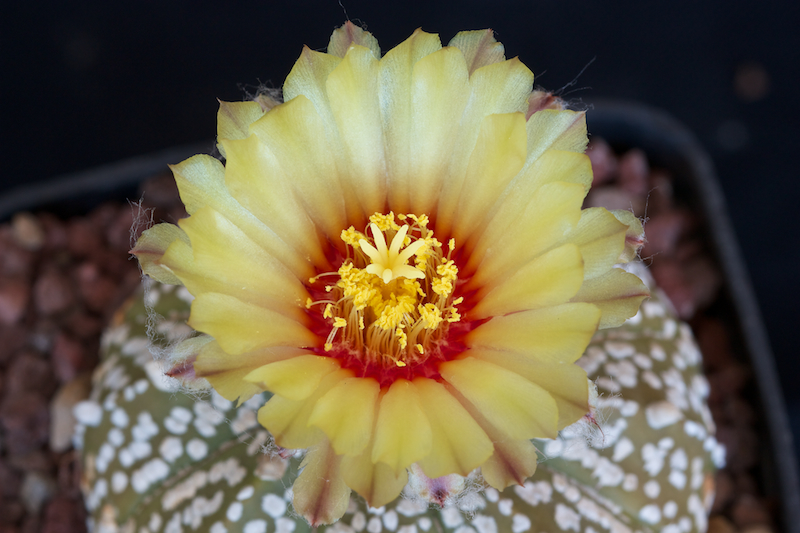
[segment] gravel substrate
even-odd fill
[[[80,493],[80,468],[71,444],[72,406],[89,396],[90,374],[97,363],[99,339],[107,319],[140,282],[138,266],[128,257],[134,221],[153,219],[174,222],[184,215],[171,176],[161,175],[146,182],[143,204],[105,203],[83,217],[61,220],[50,214],[18,213],[10,223],[0,225],[0,533],[85,532],[85,513]],[[771,517],[777,514],[778,502],[767,499],[760,484],[766,468],[761,459],[767,444],[759,440],[758,407],[753,401],[752,371],[731,343],[731,326],[717,310],[722,279],[702,236],[701,219],[673,196],[672,177],[662,170],[650,170],[645,154],[633,149],[617,157],[603,140],[594,139],[589,150],[596,178],[586,205],[630,209],[646,220],[647,243],[642,254],[655,279],[672,301],[679,315],[692,325],[703,352],[711,390],[709,401],[718,429],[717,437],[728,449],[727,467],[717,474],[717,494],[709,531],[760,533],[778,531]]]

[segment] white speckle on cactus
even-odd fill
[[[147,491],[150,486],[164,479],[169,473],[169,468],[165,462],[158,457],[147,462],[140,468],[134,471],[131,477],[131,485],[136,492],[143,493]]]
[[[649,504],[643,507],[642,507],[639,513],[639,518],[643,521],[649,524],[654,524],[658,523],[661,519],[661,512],[659,506],[655,504]]]
[[[396,507],[396,511],[403,516],[410,517],[417,516],[426,512],[428,508],[426,502],[419,500],[414,500],[405,498],[401,498]]]
[[[113,492],[117,494],[123,492],[127,488],[128,482],[128,477],[123,471],[117,471],[112,474],[111,480],[111,487]]]
[[[645,370],[641,376],[643,381],[649,385],[652,388],[656,390],[660,390],[663,388],[663,384],[656,374],[649,370]]]
[[[209,533],[227,533],[228,531],[227,529],[222,522],[216,521],[218,522],[213,523],[209,529]]]
[[[151,531],[158,531],[161,527],[163,522],[162,518],[160,514],[154,512],[152,513],[148,522],[148,526]]]
[[[504,516],[510,516],[513,511],[513,500],[505,498],[498,502],[497,506],[500,513]]]
[[[631,473],[625,475],[621,486],[623,490],[630,492],[635,491],[638,487],[638,475]]]
[[[664,504],[662,514],[667,519],[671,519],[675,517],[677,513],[678,509],[678,504],[674,501],[670,500]]]
[[[163,392],[172,393],[177,392],[180,388],[178,381],[167,377],[163,374],[162,365],[157,361],[152,359],[144,364],[143,367],[147,375],[150,382],[159,390]]]
[[[357,531],[361,531],[365,528],[366,524],[366,517],[363,512],[357,511],[353,516],[350,524],[352,528]]]
[[[454,533],[476,533],[475,529],[467,525],[463,525],[459,527],[458,527]]]
[[[498,531],[497,524],[494,518],[490,516],[482,515],[478,515],[472,520],[472,524],[476,527],[478,533],[497,533]]]
[[[152,454],[152,449],[151,445],[147,442],[141,442],[135,441],[129,444],[127,448],[135,460],[140,460],[146,458]]]
[[[677,470],[672,470],[668,477],[669,482],[677,489],[682,490],[686,487],[687,477],[684,472]]]
[[[643,491],[646,496],[651,499],[656,499],[660,495],[661,489],[660,484],[655,480],[650,480],[643,485]]]
[[[662,469],[664,464],[665,451],[660,449],[652,443],[646,443],[642,448],[641,452],[644,463],[643,467],[646,472],[652,476],[657,476]]]
[[[78,402],[73,409],[73,414],[78,422],[86,426],[95,427],[99,425],[102,421],[103,413],[101,406],[96,402],[89,400]]]
[[[597,479],[597,487],[612,486],[617,486],[621,484],[624,479],[624,470],[618,465],[607,458],[602,456],[598,458],[597,465],[592,473],[592,477]],[[577,501],[577,498],[572,500],[566,492],[565,495],[571,502]]]
[[[418,527],[424,531],[427,531],[431,529],[432,523],[431,519],[427,517],[421,517],[416,523],[420,526]]]
[[[243,512],[243,506],[241,502],[236,501],[230,504],[226,512],[226,517],[229,521],[234,522],[238,521],[241,517]]]
[[[114,447],[120,447],[125,441],[124,433],[118,428],[113,428],[109,430],[107,437],[107,441]]]
[[[181,440],[177,437],[172,436],[164,439],[159,447],[159,452],[161,455],[167,462],[172,463],[183,454],[183,445]]]
[[[374,515],[367,523],[367,533],[380,533],[383,527],[380,518]]]
[[[267,529],[267,522],[262,519],[256,519],[250,521],[246,523],[243,529],[243,533],[266,533]]]
[[[627,388],[631,388],[635,387],[638,381],[638,371],[635,365],[630,360],[623,360],[618,362],[612,362],[606,363],[604,367],[606,372],[621,386]]]
[[[291,533],[295,530],[296,526],[296,522],[293,520],[285,517],[281,517],[276,522],[276,526],[275,533]]]
[[[137,417],[137,424],[131,429],[132,436],[135,441],[147,441],[159,433],[159,429],[158,425],[154,421],[151,414],[147,411],[141,411]]]
[[[409,525],[405,525],[401,527],[398,531],[398,533],[417,533],[417,527],[414,523]]]
[[[560,529],[565,531],[572,530],[579,532],[580,530],[580,523],[581,519],[579,515],[572,509],[563,504],[558,503],[555,508],[555,520]]]
[[[445,527],[452,528],[456,527],[464,522],[463,514],[456,508],[451,506],[445,508],[441,510],[441,515],[443,523]]]
[[[235,419],[231,423],[231,428],[236,435],[241,434],[258,425],[257,416],[254,411],[247,409],[238,409]]]
[[[288,461],[278,456],[262,455],[258,459],[258,463],[255,472],[256,476],[265,481],[274,481],[279,480],[282,478],[288,467]],[[291,500],[291,496],[287,498],[284,494],[284,498],[287,502]]]
[[[633,345],[629,343],[618,341],[607,341],[604,345],[606,353],[616,359],[620,359],[630,357],[635,354],[635,349]]]
[[[175,291],[176,296],[185,302],[189,304],[194,300],[194,297],[188,290],[185,286],[181,286]]]
[[[662,361],[662,362],[666,360],[666,352],[662,346],[654,342],[651,345],[651,350],[650,354],[653,359],[657,361]]]
[[[518,513],[513,516],[512,523],[512,533],[523,533],[530,530],[531,526],[531,522],[529,518],[525,515]]]
[[[96,468],[99,473],[104,473],[107,469],[109,464],[113,459],[115,454],[114,449],[109,443],[105,443],[99,448],[96,460]]]
[[[633,362],[640,368],[644,370],[648,370],[652,368],[653,362],[651,358],[641,353],[636,353],[633,357]]]
[[[488,501],[493,503],[498,501],[499,499],[499,492],[495,489],[492,487],[487,487],[484,492],[485,497]]]
[[[251,498],[255,492],[253,486],[249,485],[239,491],[236,496],[236,499],[240,501],[244,501]]]
[[[627,457],[634,451],[635,447],[631,440],[626,437],[622,437],[622,438],[618,440],[614,447],[612,461],[617,462],[617,463],[623,460]]]
[[[261,507],[264,512],[273,518],[276,519],[284,515],[287,510],[287,503],[281,498],[274,494],[268,494],[263,497],[261,504]]]
[[[193,473],[187,478],[164,492],[161,503],[163,509],[169,511],[173,510],[182,503],[192,498],[196,495],[198,490],[202,489],[207,484],[208,478],[207,473],[201,470]]]
[[[550,502],[552,497],[553,489],[551,484],[545,481],[540,481],[534,482],[530,481],[526,481],[523,486],[514,486],[515,493],[525,502],[532,506],[536,506],[542,503],[546,504]]]
[[[226,480],[229,486],[233,487],[239,483],[245,476],[247,472],[239,463],[237,459],[233,458],[226,459],[227,460],[214,464],[209,472],[209,480],[213,483],[215,483],[222,479]]]
[[[208,452],[208,446],[205,441],[196,438],[192,438],[186,445],[186,453],[192,460],[197,461],[203,459],[207,456]]]
[[[704,479],[703,464],[703,459],[700,457],[695,457],[692,459],[691,472],[691,490],[697,490],[701,488],[703,484]]]
[[[382,521],[385,528],[390,531],[395,531],[397,527],[399,522],[397,513],[393,510],[388,510],[382,517]]]
[[[123,393],[123,397],[125,401],[130,402],[134,400],[136,395],[135,391],[132,385],[129,385],[124,388]]]
[[[645,409],[645,412],[648,425],[654,429],[661,429],[671,425],[682,419],[683,415],[680,409],[673,403],[669,401],[660,401],[649,404]]]
[[[149,348],[151,344],[150,340],[145,336],[135,336],[126,341],[121,347],[120,352],[124,355],[131,356],[139,355],[145,353],[149,355]]]
[[[124,468],[128,468],[132,466],[135,462],[135,458],[128,448],[124,448],[119,451],[118,459],[120,463]]]
[[[595,382],[599,388],[601,388],[613,394],[621,391],[621,386],[614,380],[610,378],[605,376],[601,376],[596,379]]]
[[[246,452],[250,457],[261,451],[267,444],[270,438],[269,434],[264,430],[259,430],[254,437],[250,442],[247,447]]]

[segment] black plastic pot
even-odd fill
[[[641,105],[603,102],[596,104],[588,116],[589,132],[605,139],[617,149],[637,147],[645,151],[651,164],[669,170],[676,181],[676,194],[704,218],[707,239],[723,275],[725,284],[719,307],[723,317],[740,336],[733,342],[741,347],[741,355],[753,368],[757,390],[751,399],[760,414],[762,443],[761,480],[766,496],[780,503],[782,531],[800,533],[800,487],[786,410],[766,332],[710,159],[687,129],[665,113]],[[0,197],[0,221],[6,221],[17,211],[46,211],[62,216],[84,213],[104,200],[137,199],[137,187],[143,180],[166,170],[167,164],[176,163],[195,153],[206,152],[214,145],[210,143],[178,147],[108,165],[89,171],[65,175],[43,183],[19,188]]]
[[[740,355],[749,363],[753,371],[757,389],[751,399],[758,409],[762,447],[760,480],[767,498],[781,503],[781,517],[776,517],[782,524],[782,531],[800,533],[800,486],[792,436],[779,380],[764,324],[711,160],[691,132],[669,115],[649,107],[629,103],[600,102],[586,115],[590,134],[602,137],[615,148],[640,148],[645,152],[651,165],[669,170],[675,181],[675,195],[702,217],[705,236],[723,276],[724,284],[720,300],[715,307],[720,316],[739,335],[731,344],[740,346]]]

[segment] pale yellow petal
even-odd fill
[[[586,372],[576,364],[543,363],[516,353],[484,349],[472,349],[463,354],[469,356],[498,365],[514,372],[541,387],[549,393],[555,401],[558,411],[558,429],[560,430],[582,418],[589,410],[588,382]]]
[[[398,497],[408,481],[408,472],[404,469],[397,474],[386,464],[381,462],[373,463],[371,457],[371,444],[359,456],[343,456],[341,460],[341,471],[346,484],[365,499],[370,507],[377,508],[389,503]]]
[[[289,102],[301,94],[312,102],[317,111],[321,115],[324,122],[332,122],[328,105],[325,83],[328,76],[340,62],[341,58],[334,55],[314,51],[305,46],[301,54],[284,82],[283,91],[284,101]],[[330,130],[325,133],[332,134]]]
[[[175,272],[195,297],[203,292],[221,292],[258,305],[275,310],[299,320],[305,315],[304,304],[308,294],[303,285],[283,264],[253,241],[239,228],[210,207],[203,207],[190,217],[180,220],[179,224],[191,241],[193,264],[175,264]]]
[[[397,476],[409,465],[427,456],[431,452],[432,432],[430,423],[421,404],[419,393],[412,383],[401,378],[393,383],[381,399],[375,430],[376,435],[371,455],[372,462],[382,462],[388,465]]]
[[[326,524],[332,524],[343,516],[350,502],[350,490],[344,481],[340,471],[341,456],[336,455],[329,442],[323,441],[307,452],[301,464],[301,471],[293,486],[293,509],[304,518],[312,528]]]
[[[386,177],[383,133],[378,95],[379,62],[369,50],[360,46],[352,46],[343,60],[327,78],[326,86],[332,112],[341,136],[344,152],[344,167],[349,185],[357,197],[366,216],[383,211],[386,201]]]
[[[579,292],[572,298],[572,302],[588,302],[598,307],[602,314],[598,328],[602,329],[620,326],[626,320],[636,314],[642,301],[651,294],[642,281],[635,275],[614,267],[605,274],[584,282]]]
[[[225,181],[234,199],[250,213],[271,229],[282,242],[294,249],[293,253],[305,259],[304,264],[306,274],[302,278],[312,277],[312,265],[323,271],[329,268],[313,221],[305,210],[273,153],[254,134],[245,139],[222,141],[227,153],[227,161]],[[277,248],[264,248],[270,251]]]
[[[460,123],[454,148],[448,179],[444,182],[437,210],[436,231],[445,234],[449,234],[454,223],[459,217],[457,206],[464,187],[464,182],[471,154],[475,148],[482,122],[486,116],[493,114],[523,112],[527,109],[527,98],[533,82],[533,73],[523,64],[515,58],[510,60],[485,66],[476,70],[470,78],[470,96]]]
[[[576,294],[581,287],[584,278],[583,261],[579,248],[573,244],[565,244],[534,259],[509,277],[499,277],[491,280],[477,293],[475,300],[479,303],[468,313],[471,320],[487,318],[524,310],[534,309],[566,303]]]
[[[410,135],[410,159],[408,181],[395,181],[392,175],[392,187],[390,194],[393,207],[402,212],[429,213],[435,208],[443,181],[449,177],[449,167],[461,118],[470,93],[468,72],[463,54],[457,49],[448,46],[426,56],[414,65],[411,78],[412,120]]]
[[[351,45],[356,45],[368,48],[376,59],[380,59],[381,55],[380,48],[377,40],[371,33],[347,20],[345,24],[338,28],[332,33],[326,53],[340,57],[345,57],[348,50]]]
[[[414,103],[412,96],[412,74],[415,64],[424,57],[440,49],[441,45],[438,35],[426,33],[419,29],[401,44],[387,52],[380,62],[379,85],[379,97],[384,135],[386,143],[386,157],[387,173],[392,179],[390,186],[390,202],[394,210],[407,213],[409,205],[409,192],[412,155],[412,119]]]
[[[294,401],[275,394],[258,412],[258,422],[273,435],[276,443],[280,446],[291,449],[306,448],[322,440],[328,441],[324,434],[318,427],[308,425],[309,418],[318,400],[334,386],[343,380],[353,376],[353,372],[345,369],[339,369],[327,375],[321,380],[311,396],[303,400]]]
[[[625,246],[625,235],[627,227],[621,223],[609,212],[603,208],[589,208],[582,211],[581,218],[576,227],[566,238],[566,242],[573,243],[579,246],[584,262],[584,278],[589,280],[607,272],[613,265],[618,263]]]
[[[453,226],[453,235],[457,242],[462,242],[475,231],[476,226],[483,225],[483,219],[498,199],[501,193],[521,169],[526,157],[526,136],[524,115],[520,113],[490,114],[482,122],[476,146],[471,155],[459,201],[457,211],[466,215],[457,218]]]
[[[231,354],[238,354],[269,346],[315,347],[321,345],[321,340],[307,329],[305,325],[274,311],[252,304],[244,302],[234,297],[217,293],[204,293],[196,297],[192,304],[189,325],[195,329],[213,336],[218,342],[223,350]]]
[[[558,306],[526,311],[494,318],[476,328],[466,336],[465,341],[468,347],[483,347],[516,352],[542,362],[573,363],[582,355],[598,326],[601,314],[600,310],[592,304],[580,303],[568,303]]]
[[[496,427],[490,419],[484,416],[481,411],[461,394],[451,385],[445,384],[446,388],[461,404],[487,434],[492,441],[494,450],[492,454],[481,466],[481,472],[484,479],[489,485],[501,491],[510,485],[515,484],[521,485],[536,471],[537,463],[537,456],[536,449],[529,439],[513,439]]]
[[[326,135],[323,120],[311,101],[302,94],[275,108],[251,126],[251,130],[272,153],[284,176],[296,192],[296,196],[317,226],[332,240],[338,238],[342,229],[348,227],[345,206],[345,197],[339,179],[335,148],[338,135]],[[358,208],[357,202],[353,202],[354,208]]]
[[[249,125],[263,116],[264,112],[261,105],[257,101],[229,102],[219,101],[220,105],[217,115],[217,133],[218,147],[223,157],[227,156],[226,155],[224,148],[220,141],[223,139],[243,139],[249,136]]]
[[[513,206],[509,205],[503,216],[491,220],[482,236],[471,250],[466,247],[471,255],[463,271],[465,275],[474,274],[468,284],[468,288],[476,288],[501,276],[506,276],[561,241],[573,230],[580,218],[584,190],[582,185],[560,182],[543,185],[538,191],[526,204],[519,202]]]
[[[447,45],[458,49],[464,54],[469,73],[471,74],[478,68],[505,60],[504,47],[501,43],[497,42],[491,29],[486,30],[460,31]]]
[[[189,238],[179,227],[172,224],[161,223],[145,230],[139,238],[130,253],[136,256],[141,266],[143,273],[162,283],[172,285],[181,285],[181,281],[170,268],[160,262],[169,247],[177,240],[189,246]]]
[[[530,200],[540,193],[539,189],[543,186],[557,182],[573,183],[583,186],[584,197],[589,190],[592,180],[591,161],[583,154],[558,150],[549,150],[528,166],[513,179],[497,201],[478,220],[474,230],[467,234],[468,239],[459,239],[468,249],[481,239],[485,230],[489,228],[493,235],[497,233],[497,229],[512,226]]]
[[[528,164],[531,164],[547,150],[562,150],[583,153],[588,143],[585,113],[568,110],[545,109],[535,113],[528,119]]]
[[[465,397],[485,417],[504,434],[513,439],[555,438],[557,434],[558,411],[554,400],[547,391],[516,373],[491,363],[470,357],[446,362],[439,367],[442,377]]]
[[[372,436],[380,388],[377,381],[371,378],[351,378],[339,382],[318,401],[309,419],[309,424],[319,427],[328,437],[337,454],[352,456],[362,455]]]
[[[276,347],[266,348],[234,355],[229,354],[222,350],[217,342],[213,341],[205,345],[200,351],[194,363],[194,369],[197,376],[204,378],[210,383],[219,394],[230,401],[238,401],[238,406],[254,395],[264,391],[259,385],[244,381],[244,377],[253,370],[265,364],[291,358],[308,352],[294,347]]]
[[[317,388],[320,382],[324,377],[341,368],[338,362],[332,358],[308,354],[304,354],[288,359],[263,365],[253,370],[244,377],[245,381],[259,385],[264,389],[293,401],[300,401],[309,397]]]
[[[425,406],[432,430],[432,444],[431,453],[419,461],[420,466],[428,477],[435,478],[455,473],[465,476],[484,462],[493,452],[492,442],[478,424],[442,384],[428,378],[417,378],[412,382],[418,391],[421,402]]]
[[[313,266],[307,259],[308,253],[301,254],[294,243],[281,239],[272,228],[262,222],[247,208],[234,199],[226,186],[226,169],[217,159],[206,155],[196,155],[177,165],[171,166],[182,200],[189,215],[204,206],[213,208],[239,227],[247,235],[275,257],[277,257],[301,278],[313,276]]]

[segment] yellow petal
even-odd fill
[[[211,207],[230,220],[252,239],[275,257],[277,257],[302,279],[313,275],[313,266],[307,259],[307,254],[300,254],[293,244],[278,237],[273,230],[257,219],[252,212],[233,198],[225,185],[225,167],[215,158],[204,155],[196,155],[177,165],[171,166],[182,200],[189,215],[204,206]]]
[[[481,466],[481,472],[486,482],[491,486],[499,490],[503,490],[510,485],[515,484],[521,485],[536,471],[537,463],[537,456],[536,449],[529,439],[513,439],[503,432],[478,409],[451,385],[445,384],[446,388],[461,404],[487,434],[493,443],[494,450],[492,454]]]
[[[468,69],[470,75],[478,68],[505,60],[504,50],[504,46],[494,38],[494,32],[490,29],[485,30],[461,31],[448,43],[448,46],[455,47],[462,51],[465,58]]]
[[[359,456],[343,456],[341,460],[341,471],[346,484],[365,499],[370,507],[377,508],[389,503],[398,497],[408,481],[408,472],[404,469],[397,474],[385,463],[373,463],[371,459],[371,446],[368,446]]]
[[[266,348],[235,355],[228,354],[214,341],[202,347],[194,364],[194,369],[197,376],[206,379],[219,394],[230,401],[238,401],[238,405],[246,401],[254,395],[262,392],[263,388],[256,384],[244,381],[244,377],[253,370],[265,364],[290,358],[307,353],[303,350],[291,347],[280,347]]]
[[[443,182],[449,175],[449,166],[460,121],[470,92],[468,72],[463,54],[457,49],[448,46],[421,58],[413,67],[411,94],[413,104],[411,108],[412,122],[410,133],[410,159],[408,181],[392,179],[390,194],[392,203],[399,201],[398,210],[429,214],[435,207]],[[406,210],[403,205],[411,207]]]
[[[346,164],[347,180],[358,198],[365,216],[382,211],[386,202],[386,176],[384,150],[384,143],[378,95],[378,84],[379,62],[369,50],[360,46],[352,46],[343,60],[328,77],[326,84],[331,109],[342,139]]]
[[[535,113],[528,119],[528,164],[532,163],[547,150],[553,149],[584,153],[588,142],[585,113],[566,110],[545,109]]]
[[[348,20],[345,24],[338,28],[332,33],[326,53],[343,58],[351,45],[358,45],[369,49],[376,59],[380,59],[381,55],[379,46],[376,38],[370,33]]]
[[[264,146],[268,146],[284,176],[296,192],[297,197],[316,224],[331,240],[338,239],[341,229],[348,227],[345,209],[345,201],[334,156],[338,151],[333,148],[339,135],[326,135],[324,121],[312,102],[305,95],[299,95],[293,99],[275,108],[251,126],[251,132],[258,136]]]
[[[155,225],[142,233],[130,253],[136,256],[140,263],[143,273],[164,284],[177,285],[182,284],[180,279],[167,267],[159,262],[173,242],[179,241],[188,246],[189,242],[188,236],[179,227],[172,224],[163,223]]]
[[[338,362],[332,358],[308,354],[304,354],[288,359],[263,365],[255,369],[244,377],[245,381],[259,385],[264,389],[293,401],[299,401],[308,398],[316,389],[323,378],[329,374],[341,368]]]
[[[558,411],[558,426],[559,430],[577,421],[589,412],[588,384],[586,372],[576,364],[544,363],[528,358],[520,354],[484,349],[467,350],[464,355],[476,358],[503,367],[516,373],[546,390],[555,400]]]
[[[567,236],[566,241],[578,245],[584,261],[584,278],[589,280],[607,272],[614,264],[618,263],[625,245],[626,226],[618,221],[612,214],[603,208],[589,208],[582,211],[581,218],[574,231]]]
[[[565,244],[536,258],[509,277],[491,280],[476,296],[478,303],[469,313],[470,319],[479,319],[502,315],[513,312],[557,305],[569,301],[580,289],[584,278],[582,257],[578,247],[573,244]]]
[[[321,440],[327,440],[322,431],[316,427],[308,425],[309,418],[318,400],[334,386],[342,380],[352,377],[352,371],[340,369],[325,376],[319,383],[317,387],[308,398],[298,401],[294,401],[275,394],[258,412],[258,422],[272,434],[278,445],[289,449],[306,448],[313,445]]]
[[[372,449],[371,458],[373,463],[382,462],[388,465],[397,477],[404,468],[430,454],[431,449],[432,433],[430,423],[421,404],[418,392],[411,382],[400,378],[392,384],[381,400],[377,418],[375,442]]]
[[[412,382],[418,391],[421,402],[427,407],[426,412],[430,420],[432,431],[432,444],[431,453],[419,461],[420,466],[428,477],[435,478],[455,473],[465,476],[486,461],[493,451],[492,441],[470,415],[442,384],[428,378],[417,378]]]
[[[636,314],[642,301],[651,294],[640,278],[621,269],[613,268],[605,274],[584,282],[580,290],[572,299],[573,302],[588,302],[598,307],[602,314],[599,324],[600,329],[620,326],[626,320]]]
[[[446,362],[439,366],[441,376],[457,390],[503,433],[512,439],[555,438],[557,434],[558,413],[555,401],[545,390],[516,373],[501,367],[472,357]]]
[[[304,258],[305,272],[313,272],[312,265],[322,270],[329,267],[320,244],[314,223],[295,194],[275,156],[254,134],[245,139],[221,141],[227,152],[226,184],[236,202],[266,225],[284,247],[293,249],[294,254]],[[280,249],[275,247],[264,247],[276,256]]]
[[[413,114],[412,85],[412,73],[414,66],[419,60],[441,48],[441,44],[438,35],[426,33],[418,29],[405,41],[391,50],[381,59],[380,68],[379,98],[382,112],[382,122],[386,147],[386,157],[387,173],[392,179],[391,190],[395,194],[389,199],[394,210],[407,213],[409,205],[409,191],[411,162],[414,156],[411,151],[412,141],[412,118]],[[395,186],[400,188],[395,192]]]
[[[224,351],[231,354],[238,354],[254,350],[262,347],[277,346],[313,347],[321,344],[320,339],[308,330],[304,325],[277,312],[242,301],[227,295],[216,293],[202,293],[192,303],[189,325],[197,330],[208,334],[216,339]]]
[[[533,73],[523,64],[515,58],[510,60],[485,66],[475,71],[470,78],[470,96],[458,129],[448,179],[444,182],[437,210],[436,231],[445,234],[451,233],[452,226],[459,217],[457,206],[463,189],[471,153],[475,148],[483,119],[490,114],[524,112],[527,108],[527,98],[533,82]]]
[[[340,465],[341,457],[337,455],[327,441],[323,441],[307,452],[301,464],[302,471],[293,484],[293,507],[313,528],[325,524],[332,524],[342,517],[347,509],[350,499],[350,491],[340,473]]]
[[[309,419],[309,424],[319,427],[328,437],[337,454],[342,455],[355,456],[363,453],[371,439],[380,388],[377,382],[371,378],[351,378],[339,382],[318,401]]]
[[[498,199],[501,193],[521,169],[526,157],[526,136],[524,115],[520,113],[492,114],[484,118],[476,146],[471,155],[457,209],[459,213],[470,214],[457,219],[453,228],[453,234],[457,242],[462,242],[482,223],[485,216]]]
[[[302,305],[308,296],[304,287],[294,275],[279,261],[254,242],[236,226],[219,213],[208,207],[204,207],[195,212],[191,217],[180,220],[179,224],[191,241],[193,256],[192,264],[179,264],[173,259],[170,263],[191,293],[196,296],[203,292],[221,292],[245,301],[278,311],[300,321],[305,314]]]
[[[249,134],[249,125],[263,116],[264,111],[259,103],[255,101],[233,102],[227,102],[219,101],[220,105],[217,115],[217,129],[218,147],[224,158],[226,155],[224,148],[220,142],[223,139],[245,139]]]
[[[284,82],[283,91],[284,99],[287,103],[301,94],[313,103],[319,114],[323,115],[322,120],[327,122],[330,118],[325,87],[325,82],[329,74],[334,70],[342,59],[334,55],[314,51],[306,46]],[[328,130],[329,134],[334,132]]]
[[[516,352],[543,362],[554,362],[573,363],[583,354],[600,321],[600,310],[592,304],[580,303],[569,303],[557,306],[521,312],[494,318],[478,327],[469,333],[465,340],[468,347],[483,347]]]
[[[466,276],[474,273],[466,288],[476,288],[499,277],[506,276],[565,238],[573,229],[579,220],[584,193],[583,187],[577,184],[557,182],[544,185],[527,203],[517,202],[503,210],[503,216],[492,219],[481,237],[470,251],[471,255],[463,271]]]

